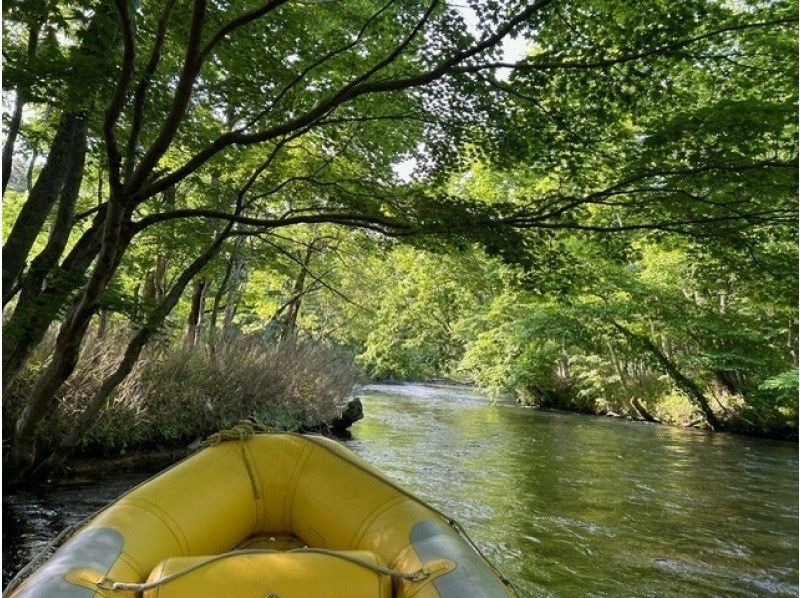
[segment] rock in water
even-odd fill
[[[331,422],[331,428],[337,432],[343,432],[354,423],[364,417],[362,402],[356,397],[349,401],[338,418]]]

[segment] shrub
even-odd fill
[[[205,347],[188,348],[163,342],[147,348],[132,373],[115,391],[89,432],[84,435],[82,453],[105,454],[137,448],[173,446],[184,444],[231,426],[241,419],[251,419],[266,428],[282,430],[309,429],[323,427],[338,416],[360,374],[351,355],[339,347],[305,338],[294,338],[283,341],[267,340],[258,334],[236,337],[219,345],[213,354]],[[124,352],[126,336],[124,329],[101,340],[92,339],[83,350],[78,368],[58,396],[56,410],[41,425],[37,443],[45,451],[66,432],[77,413],[83,410],[106,375],[112,372]],[[4,401],[4,422],[14,422],[26,395],[46,361],[53,340],[49,339],[40,346],[14,382]]]

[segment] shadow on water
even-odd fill
[[[4,586],[16,572],[38,553],[63,529],[78,522],[114,500],[125,491],[153,475],[153,471],[119,473],[103,476],[102,480],[81,478],[34,491],[19,490],[12,494],[3,496],[2,533],[2,573]]]
[[[563,596],[798,596],[797,445],[721,434],[716,435],[564,413],[542,412],[503,403],[494,403],[467,388],[424,385],[374,385],[360,390],[366,418],[353,426],[349,447],[423,498],[461,520],[492,560],[518,583],[524,595]],[[47,493],[13,495],[3,500],[3,582],[64,527],[76,522],[150,475],[150,472],[107,475],[101,483],[78,483],[51,488]]]

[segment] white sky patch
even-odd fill
[[[413,179],[413,173],[417,165],[417,161],[415,158],[411,157],[400,161],[392,165],[392,169],[401,183],[410,183]]]
[[[529,44],[528,40],[520,36],[506,36],[503,40],[501,46],[502,53],[501,62],[512,63],[517,62],[525,57],[529,51]],[[468,30],[471,35],[477,39],[484,37],[478,27],[478,16],[472,8],[466,5],[450,2],[449,6],[458,12],[464,19]],[[503,69],[498,69],[498,78],[503,79],[507,79],[510,74],[510,69],[505,68]]]

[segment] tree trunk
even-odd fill
[[[3,307],[7,304],[11,297],[10,291],[23,272],[31,248],[54,204],[63,193],[68,178],[72,185],[77,180],[79,188],[82,177],[86,150],[87,118],[85,114],[66,113],[62,116],[45,165],[40,174],[19,214],[3,247],[2,265]],[[80,169],[71,171],[70,167]]]
[[[109,311],[105,309],[100,309],[98,316],[98,326],[96,336],[97,340],[101,340],[106,337],[107,333],[110,316]]]
[[[26,189],[29,194],[32,190],[33,184],[33,176],[36,162],[39,156],[39,151],[38,147],[33,149],[31,157],[26,173]]]
[[[244,261],[239,252],[243,238],[239,238],[234,248],[233,265],[228,286],[227,297],[222,330],[222,337],[223,341],[231,338],[233,327],[234,319],[238,309],[238,305],[241,294],[240,290],[245,282],[247,272],[244,269]]]
[[[76,419],[67,435],[54,451],[35,471],[34,475],[49,473],[60,466],[78,447],[81,439],[91,428],[106,401],[114,390],[132,371],[143,349],[178,302],[188,284],[218,253],[225,238],[225,233],[222,233],[207,250],[197,258],[184,270],[175,283],[159,304],[150,314],[143,325],[129,342],[124,355],[114,372],[105,378],[97,392],[84,410]]]
[[[727,393],[732,395],[743,394],[736,380],[736,376],[734,372],[722,370],[715,370],[713,373],[716,381]]]
[[[217,324],[221,301],[223,296],[228,288],[229,283],[236,259],[236,244],[231,252],[226,264],[226,268],[213,299],[209,321],[208,338],[208,346],[212,356],[216,351],[216,344]]]
[[[105,215],[101,249],[90,278],[66,315],[59,331],[52,356],[48,365],[37,381],[15,426],[15,434],[7,458],[6,465],[12,477],[28,469],[35,460],[35,429],[46,414],[63,384],[72,374],[78,361],[81,345],[91,319],[99,307],[99,300],[115,273],[132,236],[132,231],[122,226],[129,215],[124,200],[111,197]]]
[[[296,278],[292,291],[292,298],[288,306],[281,333],[281,338],[289,338],[294,334],[304,294],[305,282],[312,256],[315,250],[313,241],[308,246],[300,264],[300,270]]]
[[[199,333],[202,322],[202,317],[204,310],[207,281],[203,278],[195,279],[189,315],[187,321],[187,328],[184,342],[184,346],[188,348],[195,347],[199,339]]]
[[[33,349],[40,343],[49,327],[59,316],[64,305],[84,281],[85,273],[100,250],[101,227],[105,213],[102,209],[96,216],[91,228],[85,232],[64,260],[61,266],[44,281],[47,284],[43,287],[33,284],[35,279],[28,277],[22,288],[12,316],[4,326],[3,343],[3,390],[7,389],[10,382],[25,362]]]
[[[144,305],[144,309],[147,310],[153,305],[157,304],[155,277],[154,271],[151,269],[146,272],[144,282],[141,287],[141,301]]]
[[[607,345],[611,358],[612,364],[620,380],[620,384],[629,397],[629,404],[637,416],[646,421],[654,423],[661,423],[653,416],[652,416],[638,398],[633,393],[630,387],[628,377],[622,366],[612,343],[607,341]]]
[[[693,400],[700,410],[709,426],[712,430],[717,431],[722,429],[721,423],[713,412],[707,399],[698,386],[690,379],[680,372],[676,365],[666,356],[652,340],[643,335],[636,334],[617,322],[611,321],[612,325],[631,341],[639,345],[651,353],[677,386],[683,390]]]
[[[18,90],[16,94],[15,105],[8,128],[2,152],[2,193],[4,197],[10,178],[12,168],[14,147],[21,123],[23,110],[25,99],[24,94]]]
[[[166,291],[166,282],[169,259],[166,249],[162,246],[157,256],[153,272],[154,297],[155,303],[161,303],[165,297]],[[166,190],[162,193],[163,203],[165,211],[169,211],[174,209],[176,204],[176,188],[173,186]]]
[[[75,107],[62,113],[45,163],[22,208],[3,247],[2,270],[3,306],[8,303],[7,293],[22,274],[32,246],[53,206],[58,199],[67,178],[77,180],[79,185],[83,175],[83,168],[87,147],[85,142],[90,110],[94,102],[94,92],[99,86],[88,85],[83,79],[77,89],[77,82],[68,86],[64,93],[68,105]],[[113,3],[103,2],[97,5],[95,14],[81,38],[81,43],[75,53],[88,63],[96,62],[100,53],[104,53],[115,47],[119,24]],[[105,72],[97,71],[95,76],[98,83],[106,76]],[[76,139],[84,139],[83,144],[76,143]],[[80,170],[72,170],[78,166]]]
[[[16,94],[14,110],[8,127],[2,153],[2,195],[4,196],[10,179],[13,161],[14,148],[21,124],[23,111],[27,98],[27,92],[18,88]],[[29,72],[33,70],[40,31],[45,19],[40,19],[29,25],[29,31],[27,47],[26,67]]]
[[[630,396],[630,404],[634,411],[639,417],[645,421],[653,423],[660,423],[658,419],[653,416],[649,412],[640,400],[634,396]]]

